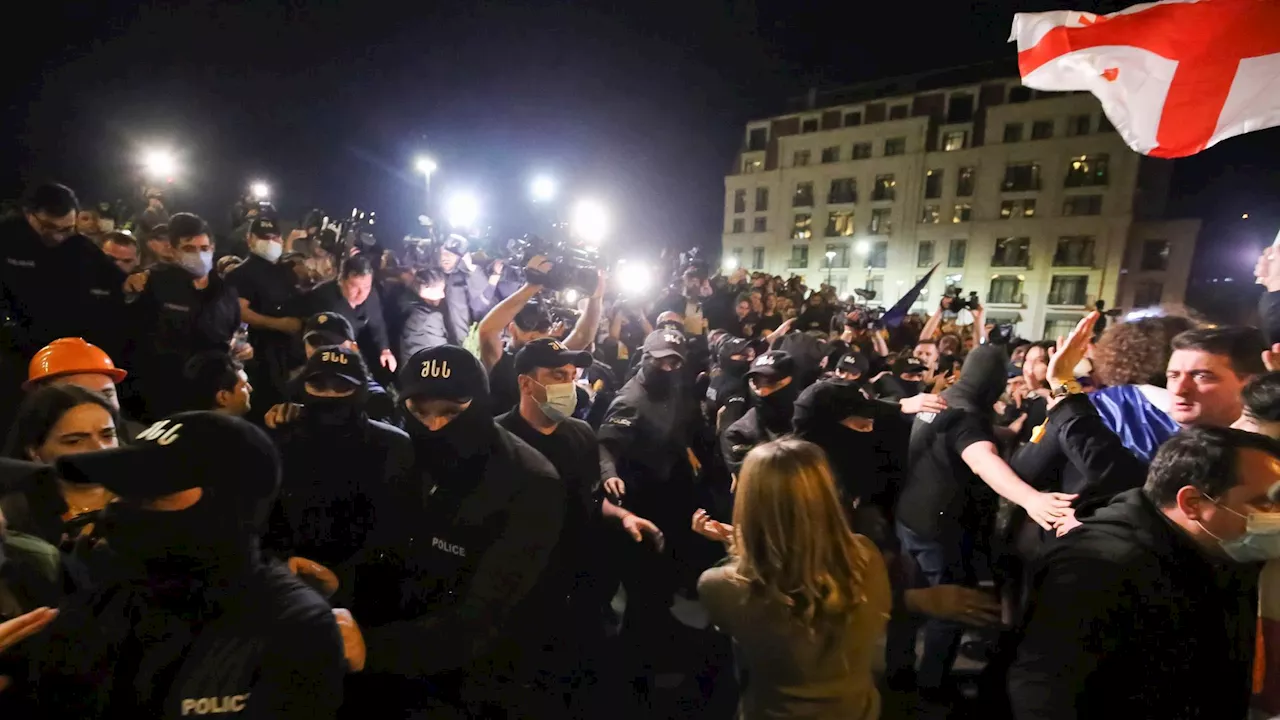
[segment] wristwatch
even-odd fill
[[[1081,385],[1073,379],[1052,387],[1050,393],[1052,399],[1060,399],[1069,395],[1082,393],[1083,389]]]

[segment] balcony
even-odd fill
[[[998,293],[988,297],[984,302],[985,307],[1026,307],[1026,293]]]
[[[993,256],[990,263],[991,268],[1020,269],[1024,269],[1029,270],[1034,268],[1029,253],[1016,253],[1012,254],[998,254]]]

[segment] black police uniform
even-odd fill
[[[114,357],[120,350],[120,313],[123,307],[124,273],[87,238],[77,234],[52,247],[47,246],[23,216],[0,221],[0,308],[8,316],[11,346],[25,363],[41,348],[60,337],[82,337]]]
[[[175,718],[221,714],[249,718],[333,718],[341,702],[341,684],[345,669],[341,640],[329,606],[278,564],[264,562],[257,551],[256,529],[264,524],[278,485],[279,459],[269,437],[243,420],[210,412],[178,413],[143,432],[132,446],[65,457],[57,468],[68,480],[101,482],[123,499],[105,509],[99,531],[107,542],[90,557],[96,588],[64,602],[58,617],[32,649],[32,674],[27,678],[38,712],[27,717],[119,718],[124,717]],[[193,486],[205,491],[192,507],[174,511],[146,510],[131,499],[160,496]]]
[[[690,449],[697,443],[700,418],[698,403],[681,370],[666,372],[655,370],[649,359],[682,353],[686,344],[680,332],[658,329],[644,343],[645,358],[637,375],[621,388],[597,434],[626,486],[625,507],[663,527],[668,546],[678,563],[686,561],[687,528],[694,509],[693,499],[697,473],[689,457]],[[684,567],[660,558],[654,561],[642,556],[626,572],[628,603],[626,626],[643,636],[647,628],[667,622],[671,599]]]
[[[315,397],[304,394],[301,418],[281,427],[276,436],[284,469],[281,488],[264,545],[283,557],[300,556],[320,563],[344,576],[339,568],[361,549],[380,515],[386,515],[395,488],[407,482],[412,464],[412,448],[407,434],[397,428],[369,419],[365,411],[364,379],[352,369],[359,366],[356,351],[344,348],[331,348],[313,355],[300,378],[341,377],[358,389],[349,397]]]
[[[159,419],[178,409],[181,401],[173,397],[175,388],[181,387],[183,368],[188,359],[200,352],[215,350],[227,352],[241,321],[239,301],[235,289],[214,273],[210,273],[207,287],[199,290],[193,286],[191,273],[175,265],[165,265],[154,268],[148,277],[146,289],[130,307],[132,325],[133,365],[146,407],[145,419]]]
[[[790,383],[766,396],[753,395],[752,406],[744,415],[725,430],[721,438],[721,449],[725,462],[731,473],[737,475],[748,452],[757,445],[773,440],[791,431],[794,403],[801,390],[799,372],[794,361],[788,353],[781,351],[771,351],[756,358],[747,374],[747,379],[757,375],[777,379],[791,377]]]
[[[391,518],[380,519],[363,563],[356,569],[353,610],[363,629],[368,658],[365,671],[351,678],[351,690],[362,700],[402,713],[445,707],[474,716],[497,717],[512,711],[516,716],[555,717],[555,713],[536,707],[547,698],[532,689],[551,627],[545,618],[554,616],[566,593],[543,582],[562,532],[569,495],[563,479],[543,456],[493,421],[483,369],[476,358],[460,347],[446,346],[420,352],[398,371],[404,397],[471,398],[471,406],[434,433],[411,416],[406,419],[415,452],[414,479],[403,487]]]
[[[254,348],[254,358],[247,365],[257,401],[254,406],[264,411],[285,399],[289,370],[299,362],[301,353],[295,338],[287,334],[265,329],[250,327],[249,342]],[[247,259],[228,274],[226,280],[248,304],[249,308],[259,314],[271,317],[286,317],[285,308],[296,295],[295,280],[289,268],[269,261],[252,252]]]

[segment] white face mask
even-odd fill
[[[213,255],[212,251],[205,251],[196,253],[178,253],[176,263],[197,278],[205,277],[212,270],[213,262]]]
[[[274,263],[279,259],[283,252],[283,245],[280,241],[260,240],[254,240],[251,249],[253,253],[261,257],[269,262]]]
[[[534,382],[542,387],[546,394],[547,400],[539,403],[540,410],[554,423],[562,423],[571,416],[577,406],[577,389],[575,384],[571,382],[546,385]]]
[[[1202,528],[1218,541],[1220,547],[1232,560],[1242,563],[1255,563],[1280,558],[1280,513],[1261,512],[1255,511],[1244,515],[1224,505],[1206,495],[1214,504],[1238,517],[1243,517],[1246,522],[1246,530],[1240,537],[1230,540],[1221,540],[1201,524]]]

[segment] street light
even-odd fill
[[[163,149],[151,149],[144,153],[142,159],[143,168],[148,177],[154,179],[168,179],[176,172],[177,166],[176,159],[171,151]]]
[[[832,281],[832,269],[833,261],[836,255],[835,250],[828,250],[825,254],[828,272],[827,285],[831,287]]]
[[[582,200],[575,208],[570,221],[570,231],[576,236],[591,246],[598,246],[608,234],[610,225],[607,211],[603,205],[593,200]]]
[[[431,177],[438,168],[436,161],[428,156],[419,156],[415,162],[415,169],[425,177],[425,192],[426,211],[429,216],[431,212]]]
[[[557,186],[555,180],[549,176],[543,175],[539,175],[532,180],[530,188],[533,201],[537,203],[544,203],[553,200],[557,191]]]
[[[254,199],[259,202],[263,202],[269,200],[270,189],[267,183],[258,181],[251,184],[250,189],[251,194]]]
[[[476,226],[480,213],[480,203],[477,197],[472,193],[463,191],[454,194],[446,200],[444,211],[447,222],[454,228],[470,229]]]

